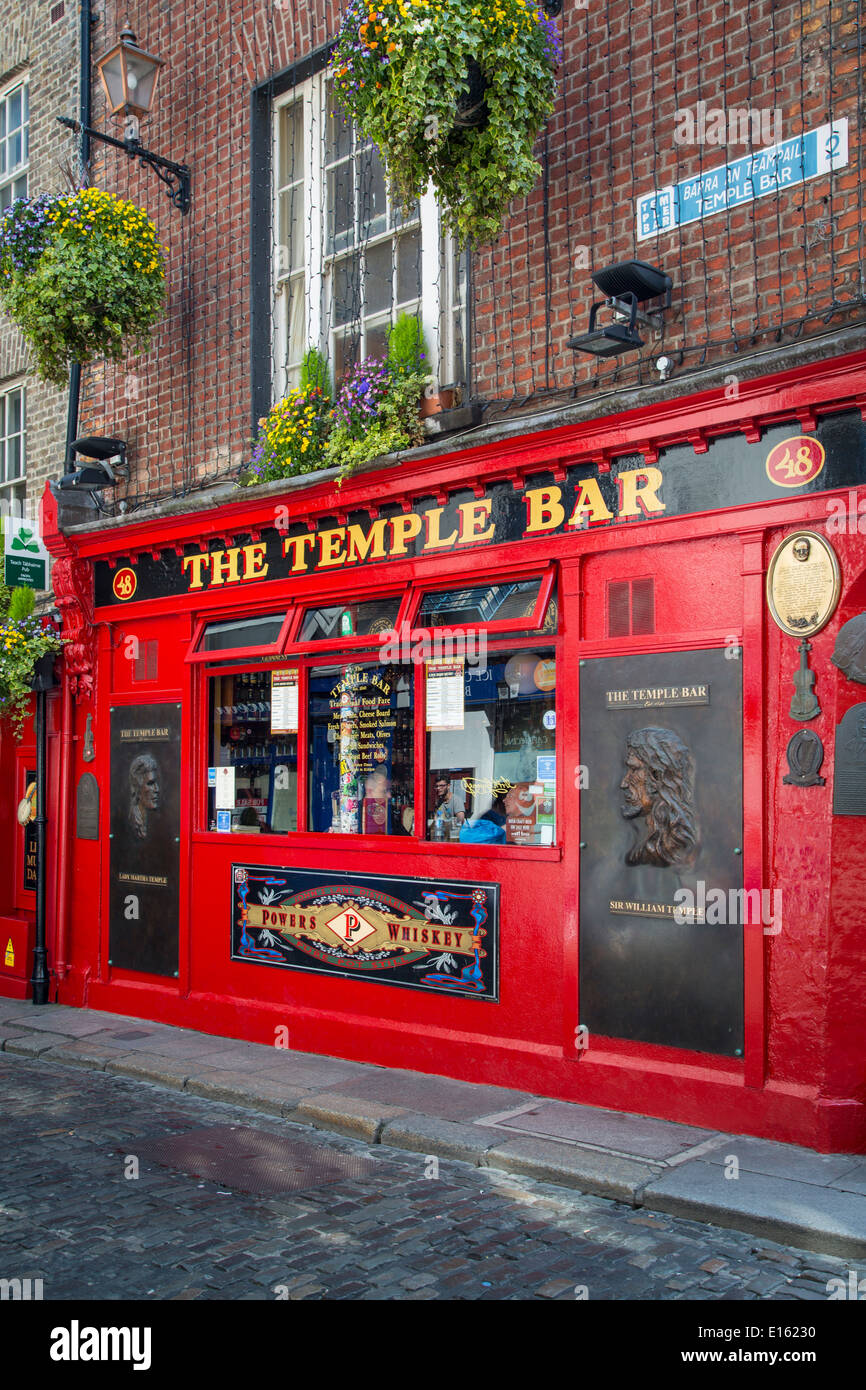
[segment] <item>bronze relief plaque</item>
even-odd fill
[[[586,786],[580,793],[581,828],[579,958],[581,1023],[589,1033],[730,1056],[741,1055],[743,1044],[742,753],[742,661],[726,648],[587,659],[580,668],[580,763],[586,767]]]
[[[93,773],[86,772],[81,775],[78,783],[76,797],[76,838],[94,840],[99,839],[99,824],[100,800],[99,785]]]
[[[802,638],[810,636],[823,628],[836,608],[841,590],[841,574],[835,551],[826,539],[817,532],[799,530],[785,538],[774,552],[768,571],[766,588],[769,607],[774,621],[788,635]]]
[[[849,709],[836,729],[833,813],[837,815],[866,815],[866,703],[858,703]]]

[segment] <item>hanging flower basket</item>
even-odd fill
[[[38,617],[32,614],[19,620],[7,618],[0,622],[0,718],[7,721],[16,739],[21,738],[32,692],[36,689],[48,689],[53,683],[51,672],[55,656],[63,647],[63,642],[51,627],[44,626]]]
[[[350,0],[331,64],[340,102],[364,135],[380,147],[395,195],[408,206],[433,182],[447,222],[461,243],[493,241],[499,234],[512,201],[531,192],[541,170],[533,155],[534,140],[552,111],[561,50],[555,24],[533,0],[497,0],[496,5],[472,4],[465,0],[412,0]]]
[[[138,206],[99,189],[87,188],[73,194],[17,200],[0,222],[0,301],[33,350],[39,376],[59,386],[65,385],[70,365],[102,358],[118,361],[130,350],[146,348],[162,308],[165,294],[165,260],[152,222]]]

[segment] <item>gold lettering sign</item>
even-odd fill
[[[776,549],[769,567],[766,587],[768,604],[774,621],[788,635],[801,638],[808,637],[822,629],[829,620],[838,602],[841,588],[841,574],[836,554],[827,540],[817,532],[799,531],[787,537]]]

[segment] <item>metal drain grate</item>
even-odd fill
[[[140,1155],[164,1166],[241,1191],[262,1196],[273,1196],[346,1180],[368,1177],[377,1169],[374,1161],[297,1141],[245,1126],[215,1126],[145,1140],[136,1147]]]

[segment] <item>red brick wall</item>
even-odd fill
[[[536,406],[656,377],[652,365],[659,353],[684,353],[681,375],[708,362],[739,361],[745,351],[774,349],[808,333],[826,333],[862,313],[862,193],[857,121],[862,93],[856,0],[812,0],[730,7],[720,0],[656,4],[564,0],[565,59],[556,111],[538,148],[547,161],[547,230],[543,182],[517,207],[496,247],[479,250],[474,263],[473,387],[477,395],[505,404],[531,397]],[[108,2],[93,41],[97,56],[113,41],[127,14],[141,44],[166,59],[155,115],[141,130],[146,145],[193,167],[193,210],[185,219],[171,207],[155,177],[105,148],[95,149],[94,180],[144,204],[155,218],[170,261],[168,308],[151,352],[131,365],[129,376],[110,368],[88,374],[82,430],[127,436],[133,461],[132,496],[190,486],[240,463],[249,442],[249,133],[251,88],[335,35],[340,5],[189,0],[183,5]],[[779,111],[782,139],[845,115],[849,121],[848,169],[654,239],[635,240],[635,200],[639,195],[748,153],[748,146],[682,145],[674,141],[676,110],[695,109],[699,99],[718,107]],[[566,337],[585,329],[593,296],[590,269],[636,256],[662,266],[674,278],[673,303],[662,339],[648,343],[641,360],[632,354],[602,366],[565,348]],[[96,92],[93,124],[108,125]]]

